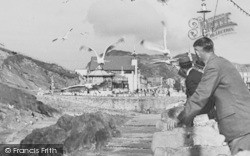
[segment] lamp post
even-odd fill
[[[202,36],[206,36],[206,16],[205,18],[206,13],[212,12],[209,10],[207,10],[205,0],[202,0],[202,4],[201,5],[202,7],[200,11],[197,11],[197,13],[202,13],[203,15],[203,27],[201,28],[202,30]]]

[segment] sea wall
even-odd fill
[[[164,110],[165,109],[167,105],[178,102],[185,99],[185,97],[183,96],[176,96],[168,97],[170,96],[164,97],[104,97],[96,96],[98,97],[92,96],[75,96],[55,95],[43,95],[43,98],[47,98],[51,99],[52,97],[56,102],[58,98],[59,99],[65,101],[72,101],[81,103],[96,107],[107,109],[122,110],[128,110],[141,112],[149,110],[152,112],[156,112],[158,113]]]

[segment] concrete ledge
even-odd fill
[[[153,136],[151,148],[153,152],[158,148],[167,148],[165,147],[172,148],[177,148],[185,146],[191,146],[193,142],[193,141],[190,135],[191,129],[181,128],[177,128],[172,131],[156,132]]]
[[[180,127],[176,128],[171,131],[166,131],[158,132],[154,133],[151,146],[151,149],[154,154],[154,156],[221,156],[230,156],[231,154],[230,150],[228,146],[223,144],[224,136],[220,135],[218,131],[208,125],[204,125],[206,126],[191,127],[187,128]],[[195,144],[200,143],[199,146]],[[163,123],[161,122],[161,124],[165,124]],[[164,125],[159,126],[163,126],[164,128]]]
[[[52,96],[48,95],[43,95],[45,96],[37,96],[39,100],[40,99],[45,99],[46,101],[46,98],[51,99],[53,98],[56,101],[74,101],[74,103],[78,102],[79,103],[86,104],[95,107],[108,109],[119,110],[123,110],[134,111],[143,112],[148,109],[150,109],[152,114],[154,112],[160,113],[163,110],[165,110],[166,106],[170,105],[170,104],[179,102],[179,101],[184,99],[187,98],[183,96],[181,97],[101,97],[81,96],[70,96],[56,95]]]
[[[231,154],[230,150],[228,146],[195,146],[191,147],[187,147],[171,148],[167,148],[159,147],[155,149],[154,156],[221,156],[230,156]]]

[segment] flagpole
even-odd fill
[[[202,13],[203,15],[203,27],[201,28],[202,30],[202,36],[206,36],[206,13],[212,12],[209,10],[207,10],[205,0],[202,0],[202,2],[201,7],[202,7],[200,11],[197,11],[197,13]]]

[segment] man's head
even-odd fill
[[[180,68],[184,69],[188,69],[187,70],[192,67],[192,62],[188,56],[184,56],[180,58],[179,59],[179,64]]]
[[[194,64],[194,66],[198,68],[198,69],[202,69],[202,71],[205,66],[205,63],[204,62],[200,60],[196,60]]]
[[[196,53],[201,60],[205,62],[209,59],[210,55],[214,53],[214,45],[212,40],[207,37],[203,37],[199,39],[194,42],[193,46]]]
[[[189,68],[190,69],[191,68],[193,64],[192,63],[192,62],[188,56],[184,56],[180,58],[179,59],[179,63],[180,69],[178,73],[179,75],[185,78],[187,75],[186,74]]]

